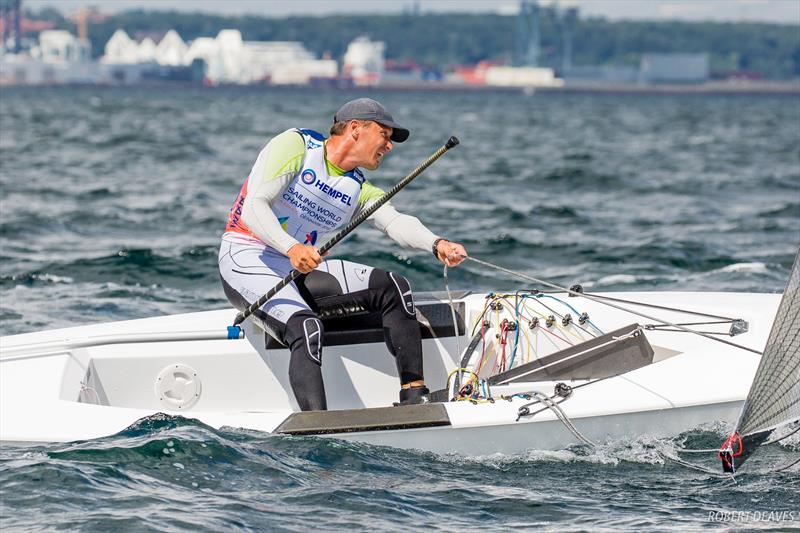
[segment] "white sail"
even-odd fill
[[[733,471],[741,465],[757,446],[764,442],[775,429],[800,420],[800,250],[795,259],[792,270],[762,357],[741,414],[734,437],[727,442],[733,448],[728,458],[723,457],[723,467],[728,471]]]

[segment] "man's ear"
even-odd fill
[[[351,133],[351,137],[355,140],[357,140],[359,135],[360,131],[361,124],[356,120],[351,120],[350,125]]]

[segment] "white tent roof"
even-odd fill
[[[120,64],[134,63],[138,62],[138,45],[128,35],[124,30],[118,28],[114,33],[105,46],[105,54],[101,61],[105,63]]]
[[[184,57],[188,51],[188,47],[183,40],[175,30],[169,30],[159,43],[156,49],[155,56],[158,63],[164,65],[171,65],[176,66],[184,64]]]

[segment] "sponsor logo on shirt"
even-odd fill
[[[316,243],[318,235],[316,230],[312,230],[312,231],[306,234],[306,239],[304,243],[304,244],[308,244],[313,245]]]
[[[317,179],[313,186],[334,199],[338,200],[342,203],[346,205],[351,206],[352,199],[350,196],[343,193],[330,186],[319,179]],[[304,181],[305,183],[309,183]]]
[[[316,180],[316,176],[314,171],[310,169],[307,169],[302,172],[301,177],[302,182],[308,185],[313,184]]]

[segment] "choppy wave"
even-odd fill
[[[768,267],[766,264],[759,262],[753,262],[751,263],[736,263],[719,269],[720,272],[740,272],[757,273],[759,274],[768,272]]]
[[[310,528],[401,531],[411,522],[436,531],[481,531],[514,528],[539,528],[551,531],[571,531],[583,528],[646,529],[665,521],[653,519],[653,512],[690,529],[705,520],[709,510],[726,509],[764,499],[780,499],[789,510],[798,486],[797,470],[774,475],[765,470],[741,475],[736,483],[698,474],[664,460],[661,451],[718,445],[723,435],[718,428],[696,430],[671,439],[641,438],[634,442],[608,443],[595,450],[582,447],[550,451],[531,451],[513,456],[488,455],[469,458],[403,450],[320,438],[275,436],[234,429],[216,430],[191,419],[156,414],[111,437],[74,443],[24,447],[4,446],[0,452],[0,476],[4,505],[15,512],[3,518],[4,526],[12,528],[133,528],[218,530],[232,528],[304,531]],[[790,446],[771,445],[766,455],[772,465],[793,456],[798,450],[796,442]],[[596,480],[588,493],[573,490],[588,479]],[[29,491],[35,484],[49,487],[32,499]],[[619,500],[620,491],[627,495],[624,503]]]
[[[182,250],[177,256],[161,254],[149,248],[129,249],[121,249],[110,255],[91,258],[82,258],[67,262],[45,264],[38,270],[0,276],[0,287],[21,285],[34,286],[40,284],[94,282],[105,279],[121,285],[145,285],[160,286],[189,285],[206,276],[217,274],[208,270],[204,263],[213,262],[217,254],[217,248],[198,246]]]

